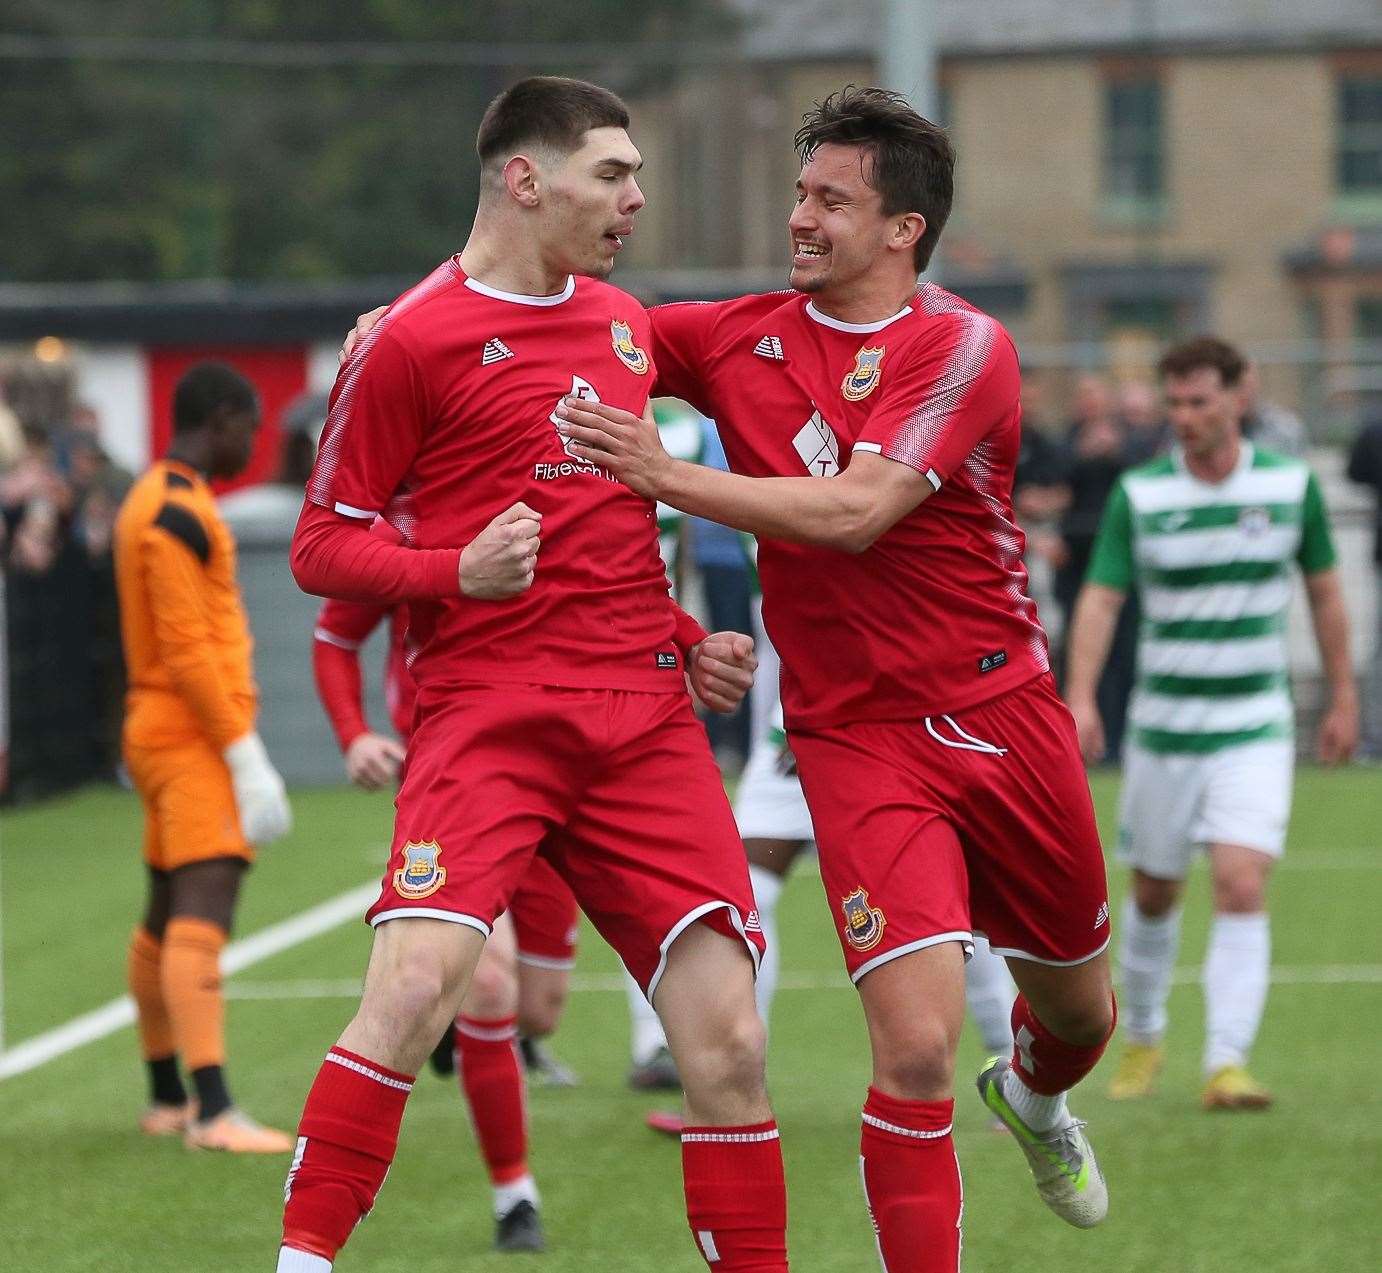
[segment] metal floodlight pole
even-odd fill
[[[883,18],[879,31],[878,69],[880,86],[902,93],[918,112],[929,119],[933,118],[938,98],[935,6],[933,0],[883,0]]]
[[[916,111],[928,119],[935,120],[939,101],[935,0],[883,0],[883,19],[879,30],[878,69],[880,86],[903,94]],[[937,250],[928,267],[931,278],[936,277],[941,255]]]

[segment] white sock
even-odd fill
[[[1206,1009],[1205,1073],[1210,1074],[1227,1065],[1245,1065],[1262,1019],[1268,987],[1270,958],[1270,933],[1268,914],[1215,914],[1202,976]]]
[[[1018,1071],[1011,1069],[1007,1073],[1002,1090],[1009,1104],[1027,1126],[1037,1133],[1045,1133],[1067,1125],[1074,1121],[1066,1106],[1066,1093],[1062,1092],[1052,1096],[1037,1093],[1028,1088]]]
[[[527,1201],[536,1208],[541,1204],[535,1181],[531,1174],[526,1174],[517,1180],[506,1184],[493,1186],[494,1212],[495,1218],[499,1219],[506,1215],[520,1202]]]
[[[1011,1015],[1016,989],[1004,960],[993,953],[986,938],[975,936],[973,955],[965,965],[965,988],[968,1008],[978,1028],[985,1048],[989,1054],[998,1055],[1008,1054],[1012,1051]]]
[[[1121,920],[1122,932],[1119,950],[1120,991],[1119,1000],[1120,1028],[1129,1041],[1149,1045],[1158,1044],[1166,1031],[1167,1005],[1180,936],[1181,910],[1178,906],[1160,917],[1149,917],[1142,914],[1129,896],[1123,903]]]
[[[280,1249],[276,1273],[330,1273],[333,1267],[332,1262],[322,1257],[283,1245]]]
[[[659,1018],[634,978],[625,970],[624,974],[631,1024],[631,1054],[633,1062],[637,1065],[645,1064],[662,1048],[667,1046],[666,1036]]]
[[[776,920],[776,909],[784,884],[783,877],[766,867],[750,864],[749,872],[766,946],[759,968],[756,985],[756,998],[759,1014],[765,1024],[769,1021],[772,1003],[776,990],[780,965],[780,953]]]

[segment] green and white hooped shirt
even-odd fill
[[[1205,753],[1270,738],[1290,738],[1293,732],[1285,622],[1292,591],[1290,568],[1294,561],[1306,575],[1332,567],[1337,559],[1317,478],[1302,461],[1255,448],[1244,440],[1238,464],[1221,483],[1202,482],[1186,469],[1181,448],[1122,475],[1109,497],[1086,580],[1124,591],[1138,589],[1142,608],[1135,688],[1129,718],[1136,743],[1161,753]]]

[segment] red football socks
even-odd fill
[[[962,1183],[952,1139],[953,1099],[928,1101],[901,1099],[870,1087],[864,1108],[861,1142],[861,1172],[866,1202],[876,1234],[882,1262],[888,1273],[956,1273],[959,1267],[963,1205]]]
[[[524,1081],[516,1046],[516,1016],[482,1021],[462,1014],[456,1020],[455,1038],[458,1075],[481,1151],[494,1185],[510,1184],[527,1174],[527,1137]]]
[[[1113,1023],[1105,1040],[1094,1046],[1077,1046],[1060,1040],[1040,1022],[1023,996],[1019,995],[1014,1003],[1011,1019],[1014,1041],[1012,1068],[1029,1090],[1040,1095],[1055,1096],[1072,1088],[1093,1069],[1103,1054],[1113,1031]],[[1117,1005],[1114,999],[1112,1016],[1116,1025]]]
[[[283,1245],[331,1260],[357,1224],[369,1212],[393,1158],[404,1108],[413,1083],[412,1077],[384,1067],[366,1058],[334,1046],[329,1052],[310,1090],[298,1129],[299,1139],[286,1184]]]
[[[778,1128],[773,1121],[743,1127],[686,1127],[682,1134],[683,1173],[689,1223],[700,1254],[716,1273],[785,1273],[788,1268],[786,1248],[787,1200]]]

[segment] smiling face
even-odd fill
[[[817,148],[805,162],[796,186],[795,206],[788,222],[793,252],[790,280],[793,289],[827,298],[846,299],[884,279],[903,275],[914,278],[913,250],[926,224],[920,214],[884,215],[882,197],[869,181],[873,160],[867,146],[827,143]]]
[[[642,157],[622,127],[598,127],[587,131],[579,148],[567,154],[549,153],[535,160],[544,256],[562,271],[597,278],[609,276],[624,238],[633,231],[636,214],[646,202],[635,175],[642,166]]]

